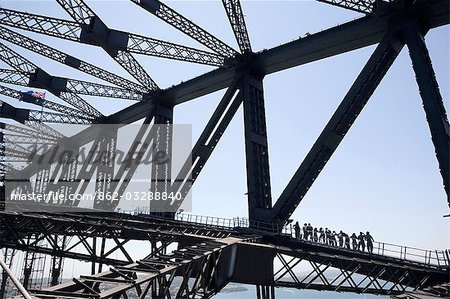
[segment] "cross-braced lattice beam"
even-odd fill
[[[61,133],[50,127],[42,123],[34,121],[26,121],[25,123],[29,128],[3,123],[5,122],[0,122],[0,129],[18,133],[29,136],[34,136],[37,138],[46,139],[57,140],[64,137]]]
[[[69,14],[76,22],[80,23],[84,23],[88,24],[91,18],[96,16],[94,12],[85,4],[83,0],[56,0]]]
[[[0,94],[22,101],[33,104],[53,110],[57,112],[60,112],[64,114],[69,114],[77,117],[89,119],[93,120],[93,117],[83,112],[73,108],[69,107],[44,99],[35,97],[25,92],[23,92],[10,88],[0,85]],[[0,69],[0,74],[2,71]]]
[[[38,144],[55,144],[58,142],[54,139],[49,139],[44,136],[34,135],[36,136],[25,135],[11,134],[9,133],[7,134],[0,132],[0,141],[3,140],[3,142],[7,143],[11,142],[12,143],[25,145]]]
[[[47,89],[57,95],[64,92],[94,96],[133,100],[138,101],[142,99],[142,94],[137,93],[115,87],[73,79],[52,76],[38,67],[33,73],[28,73],[8,70],[6,69],[0,69],[0,81],[6,83]]]
[[[0,34],[0,38],[19,46],[56,61],[106,81],[128,90],[139,92],[143,93],[147,91],[143,86],[121,77],[115,74],[110,72],[58,50],[9,29],[5,27],[1,27]],[[33,71],[27,68],[26,68],[22,71],[31,72]],[[17,55],[13,55],[14,59],[16,59]],[[16,66],[20,63],[14,62]],[[3,46],[1,50],[5,50]]]
[[[7,70],[5,70],[6,74],[0,75],[0,77],[5,77],[3,82],[26,86],[31,86],[45,88],[58,95],[63,100],[87,114],[96,117],[102,116],[103,115],[83,99],[75,94],[71,95],[66,92],[61,91],[62,85],[64,85],[64,79],[54,78],[34,64],[14,51],[2,44],[0,44],[0,59],[4,61],[14,69],[22,73],[29,73],[29,78],[28,82],[24,82],[21,78],[12,74]],[[17,79],[17,83],[13,82]]]
[[[317,1],[333,5],[351,10],[359,12],[366,14],[371,14],[374,12],[375,8],[376,1],[372,0],[317,0]]]
[[[425,271],[412,267],[406,267],[398,263],[381,262],[374,260],[370,257],[349,258],[341,256],[337,257],[333,257],[323,252],[314,253],[301,251],[291,255],[285,254],[281,252],[277,253],[275,260],[281,264],[280,268],[274,272],[274,282],[275,286],[292,288],[321,290],[343,292],[368,293],[382,295],[394,295],[417,289],[421,289],[434,284],[443,279],[445,280],[446,272],[437,270],[433,271]]]
[[[222,0],[223,5],[225,9],[230,23],[236,39],[240,49],[242,53],[247,53],[252,51],[250,41],[248,34],[247,29],[245,22],[244,16],[240,2],[240,0]]]
[[[85,298],[86,296],[101,297],[128,298],[128,295],[135,294],[142,298],[151,293],[153,297],[166,298],[171,298],[170,287],[179,284],[174,298],[209,298],[220,290],[229,278],[227,273],[219,272],[219,265],[222,259],[229,258],[230,251],[228,249],[241,239],[230,239],[204,242],[175,251],[169,254],[164,254],[145,259],[125,266],[118,266],[110,269],[109,271],[90,276],[84,276],[71,282],[41,290],[31,291],[39,298],[56,298],[69,295],[73,298]],[[174,279],[177,275],[182,277],[178,284]]]
[[[71,115],[33,110],[29,109],[17,108],[2,101],[0,101],[0,117],[6,118],[13,119],[21,123],[25,123],[28,121],[36,122],[57,123],[83,124],[87,124],[91,123],[91,120]]]
[[[151,13],[199,42],[210,49],[223,56],[231,57],[237,55],[236,51],[194,23],[165,4],[157,0],[130,0]]]

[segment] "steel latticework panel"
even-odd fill
[[[449,250],[422,250],[379,242],[374,252],[365,252],[316,240],[299,239],[286,229],[292,215],[319,176],[405,46],[408,48],[449,205],[450,126],[429,53],[424,38],[429,31],[450,23],[449,0],[386,1],[318,0],[325,3],[362,13],[360,18],[264,51],[254,52],[245,18],[245,5],[238,0],[223,0],[222,5],[234,36],[238,51],[179,12],[158,0],[131,0],[129,5],[152,15],[200,44],[203,49],[111,28],[84,0],[55,0],[72,20],[0,8],[0,59],[9,67],[0,69],[0,117],[8,120],[0,124],[0,246],[3,250],[0,297],[6,297],[12,285],[26,298],[211,298],[231,282],[256,285],[257,298],[276,298],[275,288],[288,288],[376,294],[402,297],[410,294],[448,296]],[[154,164],[147,170],[151,179],[150,190],[167,193],[174,190],[187,197],[229,125],[242,106],[243,117],[248,209],[248,218],[227,219],[183,214],[181,203],[175,203],[176,211],[164,212],[162,201],[147,210],[119,211],[119,203],[103,201],[99,194],[117,192],[122,195],[138,172],[136,164],[115,164],[117,128],[140,121],[150,127],[140,127],[126,156],[137,161],[146,150],[166,151],[172,158],[173,132],[170,126],[164,130],[153,126],[174,124],[175,106],[221,90],[225,92],[185,161],[175,174],[170,164]],[[263,79],[270,74],[373,45],[377,46],[316,141],[278,198],[272,198],[268,133]],[[160,88],[140,59],[140,55],[204,65],[212,71],[165,89]],[[100,47],[110,59],[130,75],[126,78],[32,38],[37,34],[78,43],[80,47]],[[87,193],[91,180],[95,186],[94,211],[81,208],[80,200],[69,200],[67,196],[56,202],[42,202],[29,211],[26,203],[14,203],[12,209],[5,209],[5,201],[10,198],[6,187],[18,181],[23,183],[14,191],[22,194]],[[21,48],[90,76],[84,80],[52,75],[23,54],[13,50]],[[63,283],[64,262],[68,259],[90,263],[90,273]],[[99,97],[109,101],[132,101],[128,107],[106,116],[91,97]],[[88,126],[71,138],[51,127],[50,122]],[[79,150],[75,156],[57,160],[51,158],[52,152],[68,150],[71,146]],[[120,125],[107,135],[97,136],[94,124]],[[84,162],[78,164],[82,146],[93,145]],[[147,256],[137,259],[131,252],[132,246],[140,246]],[[20,269],[15,268],[18,254],[24,259]],[[92,159],[99,162],[97,167],[90,167]],[[59,100],[44,98],[47,92]],[[38,109],[25,108],[21,105],[35,105]],[[44,144],[45,150],[37,151]]]

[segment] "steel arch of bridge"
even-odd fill
[[[450,130],[446,113],[424,38],[429,31],[449,23],[449,0],[383,1],[346,1],[324,0],[323,2],[364,13],[363,17],[303,38],[260,52],[253,52],[240,0],[221,0],[239,48],[239,52],[159,0],[131,0],[131,5],[136,5],[205,46],[207,51],[111,28],[82,0],[56,0],[73,20],[63,19],[0,8],[0,59],[13,68],[0,70],[0,95],[39,106],[38,110],[18,108],[1,100],[0,117],[14,120],[28,127],[2,124],[1,146],[2,162],[1,174],[19,172],[31,177],[35,174],[42,190],[52,183],[50,169],[41,169],[33,163],[22,170],[16,170],[7,163],[26,159],[28,153],[23,146],[43,130],[47,143],[56,145],[64,138],[44,123],[101,124],[128,124],[140,120],[162,124],[173,123],[173,107],[219,90],[226,89],[225,94],[192,149],[193,169],[183,167],[175,180],[186,182],[180,187],[184,194],[188,193],[239,107],[243,105],[249,218],[251,223],[263,222],[281,227],[290,217],[327,163],[405,45],[408,49],[412,62],[449,204]],[[378,45],[307,155],[278,199],[273,201],[271,192],[263,82],[265,75],[369,46]],[[134,57],[138,54],[213,66],[214,70],[167,89],[160,89],[152,77]],[[33,32],[101,48],[136,80],[131,81],[30,38],[22,32]],[[55,76],[8,47],[9,42],[107,82],[103,84]],[[104,116],[82,96],[84,95],[136,101],[132,105],[111,115]],[[37,99],[3,84],[41,88],[55,95],[70,106]],[[88,128],[79,134],[84,143],[94,141],[107,146],[108,140],[93,140]],[[75,165],[63,165],[67,178],[76,178],[78,170]],[[168,286],[166,281],[153,283],[158,292]],[[88,290],[94,287],[79,281],[74,284]],[[106,176],[115,172],[111,168],[96,174]],[[121,174],[129,179],[134,172],[124,169]],[[204,296],[212,294],[203,280]],[[187,288],[181,297],[199,290]],[[157,177],[163,175],[155,169],[151,174]],[[10,246],[14,245],[22,236],[17,236]],[[271,291],[260,291],[270,297]],[[195,269],[188,273],[204,273]],[[124,279],[136,279],[130,274]],[[28,245],[24,242],[21,248],[26,249]],[[215,287],[222,284],[215,281]]]

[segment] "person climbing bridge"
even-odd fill
[[[344,243],[344,232],[343,234],[342,229],[337,235],[339,243],[339,247],[343,247]]]
[[[354,232],[351,236],[352,242],[352,246],[353,250],[357,250],[358,246],[357,238],[358,240],[358,238]]]
[[[308,235],[307,230],[307,224],[305,223],[302,229],[303,231],[303,239],[307,240]]]
[[[308,223],[307,228],[308,238],[306,238],[310,240],[313,241],[313,228],[310,223]]]
[[[358,245],[358,250],[361,250],[363,253],[365,250],[365,236],[362,231],[361,233],[360,231],[360,235],[358,237],[359,242]]]
[[[313,240],[314,242],[318,242],[318,229],[316,228],[314,228],[313,233]]]
[[[322,227],[319,230],[319,242],[324,243],[325,243],[325,232]]]
[[[298,220],[294,225],[295,239],[299,239],[300,237],[300,228]]]
[[[372,236],[370,235],[369,231],[367,231],[365,237],[367,245],[367,251],[370,253],[374,252],[373,251],[373,244],[374,240]]]

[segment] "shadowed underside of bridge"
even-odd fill
[[[449,0],[361,1],[322,0],[322,2],[363,13],[363,17],[261,52],[253,52],[240,0],[221,0],[239,47],[237,51],[165,4],[155,0],[130,0],[136,5],[190,37],[208,49],[202,50],[110,28],[83,0],[55,0],[74,20],[54,18],[0,7],[0,59],[13,69],[0,69],[0,95],[38,106],[37,110],[16,107],[8,102],[0,100],[0,117],[10,121],[2,124],[0,173],[1,179],[0,245],[4,258],[0,297],[5,296],[10,279],[24,298],[210,298],[231,282],[257,285],[257,298],[275,298],[275,287],[392,295],[421,291],[448,297],[449,263],[448,251],[424,251],[423,261],[407,258],[406,247],[400,247],[400,257],[378,252],[371,254],[293,238],[283,228],[343,139],[403,48],[408,47],[449,205],[450,127],[424,38],[429,31],[449,24]],[[174,211],[161,213],[158,206],[147,214],[117,213],[118,202],[94,198],[93,212],[77,209],[79,202],[64,197],[59,201],[42,203],[55,209],[50,212],[35,204],[30,212],[23,203],[11,205],[8,187],[21,194],[86,193],[91,179],[96,191],[123,195],[137,171],[133,165],[114,165],[111,161],[116,147],[114,134],[100,136],[95,126],[89,126],[70,138],[45,124],[51,123],[90,124],[118,124],[117,128],[138,121],[148,124],[173,124],[173,109],[178,105],[223,89],[225,93],[179,172],[172,177],[170,166],[152,163],[150,190],[177,191],[185,198],[241,105],[243,109],[248,203],[248,220],[237,219],[206,221],[191,218],[187,221]],[[264,100],[264,77],[280,71],[365,47],[376,44],[374,51],[307,155],[277,200],[272,198]],[[166,89],[161,89],[133,55],[152,56],[212,66],[215,70]],[[32,32],[102,48],[113,60],[133,77],[131,81],[28,37],[24,32]],[[12,49],[7,44],[16,45],[102,80],[108,84],[54,76]],[[149,144],[170,154],[172,147],[171,130],[159,131],[139,129],[134,141],[145,141],[142,146],[132,146],[126,154],[132,161],[149,150]],[[85,99],[85,95],[131,100],[136,103],[106,117]],[[91,143],[108,154],[100,157],[95,150],[89,152],[87,161],[98,161],[96,165],[78,165],[77,157],[54,161],[51,155]],[[61,284],[65,258],[90,263],[92,273]],[[32,284],[47,266],[38,262],[42,256],[50,256],[49,287]],[[9,86],[44,89],[59,98],[64,105],[50,101],[41,94],[24,92]],[[19,251],[24,257],[21,280],[17,281],[9,269]],[[138,260],[129,249],[137,246],[148,255]],[[29,144],[49,146],[44,152],[30,152]],[[15,167],[15,162],[28,163],[22,168]],[[39,162],[27,159],[38,154]]]
[[[111,298],[121,295],[160,298],[209,297],[220,291],[227,283],[232,282],[258,285],[269,297],[274,287],[284,287],[305,289],[394,295],[418,289],[425,289],[447,282],[450,274],[447,260],[443,258],[440,264],[412,260],[386,255],[365,253],[308,241],[294,239],[289,235],[263,232],[244,226],[227,227],[220,225],[180,221],[145,215],[136,216],[114,213],[106,214],[80,213],[32,213],[22,214],[0,213],[4,225],[0,236],[8,250],[24,250],[36,254],[49,254],[63,258],[76,259],[91,263],[93,275],[80,277],[70,282],[38,290],[29,290],[38,298]],[[137,240],[141,242],[139,246],[148,246],[150,255],[138,261],[133,261],[125,246]],[[116,252],[123,253],[123,259],[113,258]],[[70,242],[57,242],[63,237],[71,238]],[[106,245],[106,239],[113,239],[113,243]],[[169,246],[176,248],[168,253]]]

